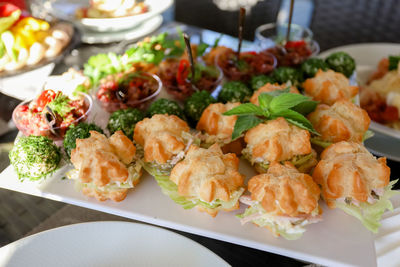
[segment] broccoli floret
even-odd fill
[[[318,70],[320,69],[324,71],[328,70],[329,67],[328,66],[323,59],[317,58],[310,58],[308,59],[302,63],[301,68],[302,71],[306,78],[310,78],[314,77]]]
[[[223,86],[218,96],[218,101],[223,103],[230,102],[248,102],[253,93],[251,89],[247,87],[244,83],[237,81],[229,81],[231,82],[226,82]]]
[[[344,52],[335,52],[337,53],[333,53],[326,58],[325,61],[329,67],[330,68],[335,71],[343,73],[346,77],[350,77],[353,73],[356,67],[355,61],[354,60],[351,56]]]
[[[76,139],[82,139],[89,138],[90,136],[90,131],[96,131],[103,134],[103,130],[95,124],[81,123],[79,125],[73,126],[70,127],[65,134],[63,143],[65,151],[69,158],[70,158],[71,154],[71,151],[76,148]]]
[[[147,112],[147,116],[151,117],[156,114],[162,114],[175,115],[179,117],[184,120],[186,119],[182,109],[176,101],[171,100],[163,98],[162,98],[153,102],[150,106]]]
[[[143,112],[137,109],[133,108],[129,108],[127,109],[119,110],[112,113],[109,119],[109,121],[107,127],[109,130],[111,134],[119,130],[122,130],[125,135],[129,138],[131,139],[133,138],[133,134],[136,123],[144,119],[145,116]]]
[[[292,85],[297,86],[302,80],[302,74],[300,70],[290,67],[279,67],[273,71],[272,75],[275,80],[279,83],[282,84],[290,81]]]
[[[26,137],[22,137],[18,139],[16,144],[10,152],[9,155],[10,161],[21,182],[25,177],[32,181],[38,180],[44,177],[56,169],[61,159],[61,154],[59,149],[50,138],[42,136],[34,136],[33,135]]]
[[[204,91],[198,91],[193,94],[185,101],[184,107],[184,111],[188,118],[195,122],[199,121],[200,118],[203,112],[211,103],[215,103],[216,101],[210,94],[209,92],[202,90]]]
[[[389,56],[389,71],[396,70],[397,70],[399,62],[400,62],[400,56]]]
[[[256,75],[258,76],[253,76],[251,79],[251,87],[254,92],[264,85],[268,83],[274,84],[276,82],[274,78],[272,76],[260,75]]]

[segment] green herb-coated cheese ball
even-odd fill
[[[17,142],[9,154],[10,162],[21,181],[26,178],[32,181],[38,180],[44,177],[56,169],[61,159],[61,154],[59,149],[50,138],[42,136],[31,136],[18,138]]]
[[[306,78],[310,78],[314,77],[318,70],[320,69],[324,71],[328,70],[329,67],[328,66],[323,59],[317,58],[309,58],[301,64],[301,69],[303,73]]]
[[[216,99],[215,99],[211,96],[209,92],[202,90],[204,91],[198,91],[193,94],[185,101],[184,107],[184,111],[186,115],[190,120],[194,122],[198,122],[204,110],[211,104],[216,102]]]
[[[291,67],[287,67],[281,66],[283,67],[279,67],[273,71],[272,75],[275,80],[279,83],[282,84],[290,81],[292,85],[297,86],[302,80],[302,74],[300,70]]]
[[[171,100],[163,98],[162,98],[153,102],[150,106],[147,112],[147,116],[151,117],[156,114],[162,114],[175,115],[179,117],[184,120],[186,119],[182,109],[176,101]]]
[[[127,109],[119,110],[112,113],[109,119],[109,121],[107,127],[109,130],[111,135],[112,134],[118,130],[122,130],[123,132],[128,138],[133,139],[134,128],[135,128],[136,123],[144,119],[145,117],[144,113],[141,111],[137,109],[133,108],[129,108]]]
[[[335,71],[343,73],[346,77],[350,77],[353,73],[355,70],[356,66],[355,61],[351,56],[344,52],[335,52],[337,53],[333,53],[326,58],[325,61],[329,67],[330,68]]]
[[[225,103],[230,102],[245,102],[249,101],[249,100],[253,93],[254,92],[243,83],[239,81],[229,81],[224,84],[218,96],[218,101],[221,102]]]
[[[254,91],[258,90],[261,87],[268,83],[274,84],[276,81],[272,76],[262,75],[256,75],[258,76],[253,76],[251,79],[251,89]]]
[[[71,155],[71,151],[76,148],[76,139],[85,139],[90,137],[90,131],[96,131],[103,134],[103,130],[98,126],[92,123],[88,124],[89,123],[79,123],[78,125],[70,127],[65,134],[63,143],[65,151],[69,158]]]

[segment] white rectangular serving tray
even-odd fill
[[[85,196],[74,189],[74,181],[62,178],[70,166],[65,166],[41,183],[26,181],[20,182],[11,165],[0,174],[0,188],[3,188],[46,198],[137,220],[157,225],[250,247],[310,262],[331,266],[376,266],[376,257],[373,237],[371,233],[366,230],[358,220],[346,214],[340,210],[330,210],[324,205],[323,221],[318,223],[307,226],[307,230],[300,240],[291,241],[273,237],[267,229],[261,228],[249,223],[242,226],[235,215],[244,211],[245,206],[241,204],[241,209],[233,212],[221,212],[214,218],[205,213],[197,211],[197,209],[185,210],[162,193],[154,178],[145,172],[138,186],[132,190],[124,201],[117,203],[111,201],[99,202],[94,199]],[[250,165],[244,161],[240,161],[240,171],[249,178],[255,174]]]

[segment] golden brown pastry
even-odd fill
[[[256,170],[261,173],[266,172],[270,163],[275,162],[292,161],[301,171],[308,172],[316,163],[316,156],[311,147],[309,132],[289,123],[284,118],[280,117],[279,118],[265,122],[249,130],[245,136],[245,140],[247,146],[242,153],[251,163],[255,165]]]
[[[184,138],[182,136],[183,132],[189,133],[190,129],[186,122],[174,115],[165,115],[157,114],[149,118],[147,118],[137,123],[134,132],[134,141],[144,148],[144,162],[155,162],[159,164],[163,164],[170,160],[184,150],[186,146]]]
[[[335,72],[332,70],[325,71],[319,70],[318,71],[315,77],[307,79],[303,84],[306,94],[312,97],[316,100],[328,105],[333,105],[337,101],[342,99],[349,100],[356,96],[358,92],[358,86],[350,86],[349,81],[342,73]]]
[[[322,141],[335,143],[341,141],[348,141],[360,143],[363,141],[363,137],[369,127],[370,119],[366,111],[347,100],[339,100],[331,106],[323,104],[319,104],[314,112],[310,113],[308,117],[314,128],[321,136],[317,138],[322,140]]]
[[[393,208],[390,198],[395,195],[400,194],[397,190],[392,190],[392,186],[398,181],[390,181],[390,169],[386,164],[386,158],[380,158],[376,159],[373,155],[369,153],[363,145],[356,143],[343,141],[333,144],[325,149],[321,156],[321,160],[316,167],[313,174],[313,178],[320,186],[322,191],[322,195],[329,208],[340,208],[350,215],[354,216],[361,221],[364,226],[372,232],[377,233],[380,225],[380,220],[385,210],[392,210]]]
[[[276,236],[281,235],[288,239],[296,239],[300,237],[305,230],[303,227],[310,223],[318,222],[321,218],[322,211],[318,205],[318,201],[320,196],[320,190],[318,186],[308,174],[301,173],[290,163],[286,161],[283,165],[274,161],[270,166],[267,173],[257,175],[250,179],[248,183],[248,189],[251,193],[251,197],[247,196],[242,196],[240,200],[251,207],[246,210],[242,216],[242,224],[251,221],[257,225],[268,229]]]
[[[356,203],[363,202],[372,201],[372,191],[381,189],[388,185],[390,177],[390,169],[386,164],[386,158],[383,157],[378,159],[368,152],[366,148],[360,144],[351,142],[342,141],[332,145],[325,149],[321,155],[321,160],[317,165],[313,173],[313,178],[322,188],[322,193],[327,205],[331,208],[335,208],[336,200],[344,201],[345,197]]]
[[[196,129],[202,131],[203,135],[200,137],[204,142],[206,146],[216,143],[221,146],[224,153],[231,152],[240,155],[241,151],[243,148],[243,144],[242,140],[237,140],[232,143],[232,133],[237,119],[237,115],[227,116],[223,115],[224,112],[231,110],[231,109],[240,105],[240,103],[229,103],[223,104],[221,103],[211,104],[204,110],[198,123]]]
[[[220,148],[216,143],[207,149],[191,145],[184,160],[178,163],[171,171],[170,180],[177,185],[178,194],[189,200],[199,201],[197,207],[201,210],[206,212],[215,217],[220,209],[228,211],[240,208],[238,200],[244,189],[244,176],[238,172],[239,160],[236,155],[232,153],[228,154],[223,154]]]
[[[141,174],[141,166],[135,163],[135,158],[136,148],[130,140],[120,130],[113,134],[109,139],[104,135],[96,131],[90,131],[91,136],[89,138],[76,140],[76,148],[71,151],[71,161],[75,168],[66,175],[76,180],[77,185],[82,188],[82,192],[86,195],[93,197],[101,201],[109,199],[116,201],[122,201],[126,197],[128,189],[134,187],[139,181]]]
[[[283,90],[287,88],[287,85],[283,84],[284,85],[280,85],[276,83],[274,84],[268,83],[258,89],[253,95],[250,100],[250,102],[256,105],[260,105],[259,104],[258,98],[261,93],[265,93],[279,90]],[[292,86],[291,85],[289,93],[295,93],[299,94],[300,93],[296,87]]]

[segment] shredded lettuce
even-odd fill
[[[75,188],[79,191],[80,191],[84,188],[88,188],[95,189],[98,191],[105,192],[115,191],[121,189],[125,189],[134,188],[134,185],[136,181],[140,178],[141,174],[140,170],[142,165],[138,164],[131,164],[133,165],[129,165],[128,169],[129,175],[128,179],[124,182],[119,183],[117,182],[113,182],[105,186],[101,187],[98,186],[93,183],[95,182],[86,183],[82,183],[79,178],[79,170],[75,169],[73,169],[67,172],[66,174],[66,178],[75,180]]]
[[[345,204],[347,203],[337,201],[336,206],[344,211],[348,214],[353,216],[360,220],[365,227],[372,232],[377,233],[380,226],[380,221],[383,214],[386,210],[393,211],[393,206],[390,200],[390,198],[396,195],[400,194],[400,191],[392,190],[393,185],[398,181],[398,179],[390,182],[384,189],[384,194],[373,204],[365,202],[360,203],[359,207],[353,204]]]
[[[369,130],[367,130],[363,136],[363,137],[362,141],[364,142],[366,140],[374,136],[374,132],[373,132]]]
[[[270,229],[272,233],[276,236],[280,235],[288,240],[295,240],[300,238],[305,231],[305,229],[300,225],[293,225],[289,222],[285,224],[278,224],[276,220],[273,215],[270,215],[264,210],[260,204],[256,204],[246,209],[244,213],[235,216],[239,218],[244,218],[251,215],[256,214],[262,214],[264,215],[255,219],[251,221],[261,227],[266,227]]]

